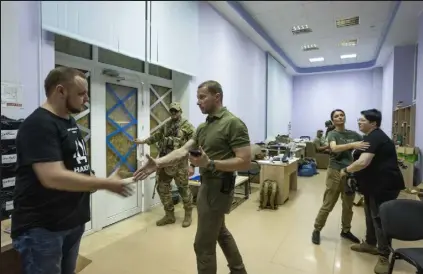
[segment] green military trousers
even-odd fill
[[[323,204],[319,211],[314,224],[315,230],[321,231],[325,225],[330,212],[332,211],[338,200],[340,195],[342,200],[342,228],[343,232],[348,232],[351,228],[351,223],[353,215],[353,204],[355,195],[347,195],[344,190],[346,177],[341,178],[339,170],[328,168],[327,171],[326,184],[326,188],[323,199]]]
[[[187,210],[192,209],[192,201],[193,199],[192,194],[189,188],[188,179],[188,169],[178,169],[174,175],[175,176],[171,176],[166,173],[165,169],[159,169],[156,173],[157,189],[160,199],[164,207],[165,211],[174,211],[174,207],[171,190],[171,183],[174,178],[175,183],[178,188],[178,191],[182,199],[184,205],[184,209]]]
[[[216,242],[220,246],[227,260],[229,269],[231,274],[247,274],[246,270],[235,240],[225,224],[225,214],[229,212],[233,198],[233,193],[229,194],[220,193],[222,183],[221,179],[210,179],[202,178],[202,182],[198,192],[197,201],[198,222],[194,245],[197,261],[197,266],[198,274],[217,274],[216,247]]]

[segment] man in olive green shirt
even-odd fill
[[[316,152],[319,153],[324,153],[329,152],[329,145],[327,144],[326,143],[325,137],[323,135],[323,130],[318,130],[316,136],[317,137],[313,140],[314,146],[315,144]]]
[[[247,128],[241,120],[222,106],[223,91],[221,85],[215,81],[208,81],[199,85],[197,93],[198,104],[203,114],[208,114],[206,121],[198,127],[193,138],[180,149],[176,150],[164,157],[155,160],[151,158],[139,169],[134,174],[134,180],[142,180],[160,167],[167,166],[189,154],[191,163],[200,168],[201,178],[201,184],[198,195],[197,201],[198,223],[194,246],[197,259],[197,270],[199,274],[217,274],[216,255],[216,242],[219,244],[228,262],[231,274],[247,274],[242,258],[235,241],[225,224],[225,214],[229,212],[233,200],[235,179],[234,171],[241,170],[246,170],[250,168],[251,156],[250,140]]]
[[[351,223],[353,215],[353,204],[355,195],[345,193],[346,178],[341,176],[341,170],[349,165],[353,162],[352,154],[352,150],[357,149],[364,150],[370,145],[361,141],[362,137],[357,132],[345,129],[345,114],[343,110],[337,109],[331,112],[331,119],[335,127],[328,135],[328,143],[331,149],[329,166],[327,170],[326,187],[323,204],[319,211],[315,221],[312,237],[312,242],[317,245],[320,244],[320,232],[323,228],[330,213],[336,204],[340,195],[342,200],[342,226],[341,237],[356,243],[360,242],[358,238],[351,233]]]

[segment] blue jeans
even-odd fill
[[[20,255],[22,266],[23,274],[74,274],[78,255],[81,238],[84,232],[84,225],[82,225],[70,230],[54,232],[41,228],[36,228],[28,230],[18,237],[13,240],[13,245]]]

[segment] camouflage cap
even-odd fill
[[[177,111],[182,111],[181,106],[179,102],[173,102],[170,104],[170,108],[168,109],[172,110],[173,109]]]

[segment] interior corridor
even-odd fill
[[[310,178],[298,178],[298,193],[292,193],[288,202],[276,211],[258,211],[258,191],[255,191],[251,198],[239,206],[226,217],[227,226],[234,235],[243,256],[249,274],[371,274],[377,260],[376,256],[355,253],[350,250],[350,243],[339,238],[340,228],[341,206],[339,202],[329,218],[326,226],[322,232],[322,241],[320,246],[316,246],[311,243],[311,235],[314,219],[321,204],[324,187],[325,170],[318,175]],[[83,270],[80,274],[132,274],[136,273],[157,274],[197,274],[193,244],[196,227],[196,218],[190,228],[182,228],[183,209],[178,205],[176,224],[157,228],[154,222],[162,216],[162,207],[157,207],[150,211],[128,219],[84,238],[81,247],[80,254],[93,261]],[[363,208],[355,207],[352,231],[360,238],[364,238],[365,226]],[[226,261],[219,247],[217,246],[218,273],[227,274]],[[397,262],[395,274],[414,273],[413,268],[401,262]],[[394,242],[394,247],[423,245],[423,243],[406,243]]]

